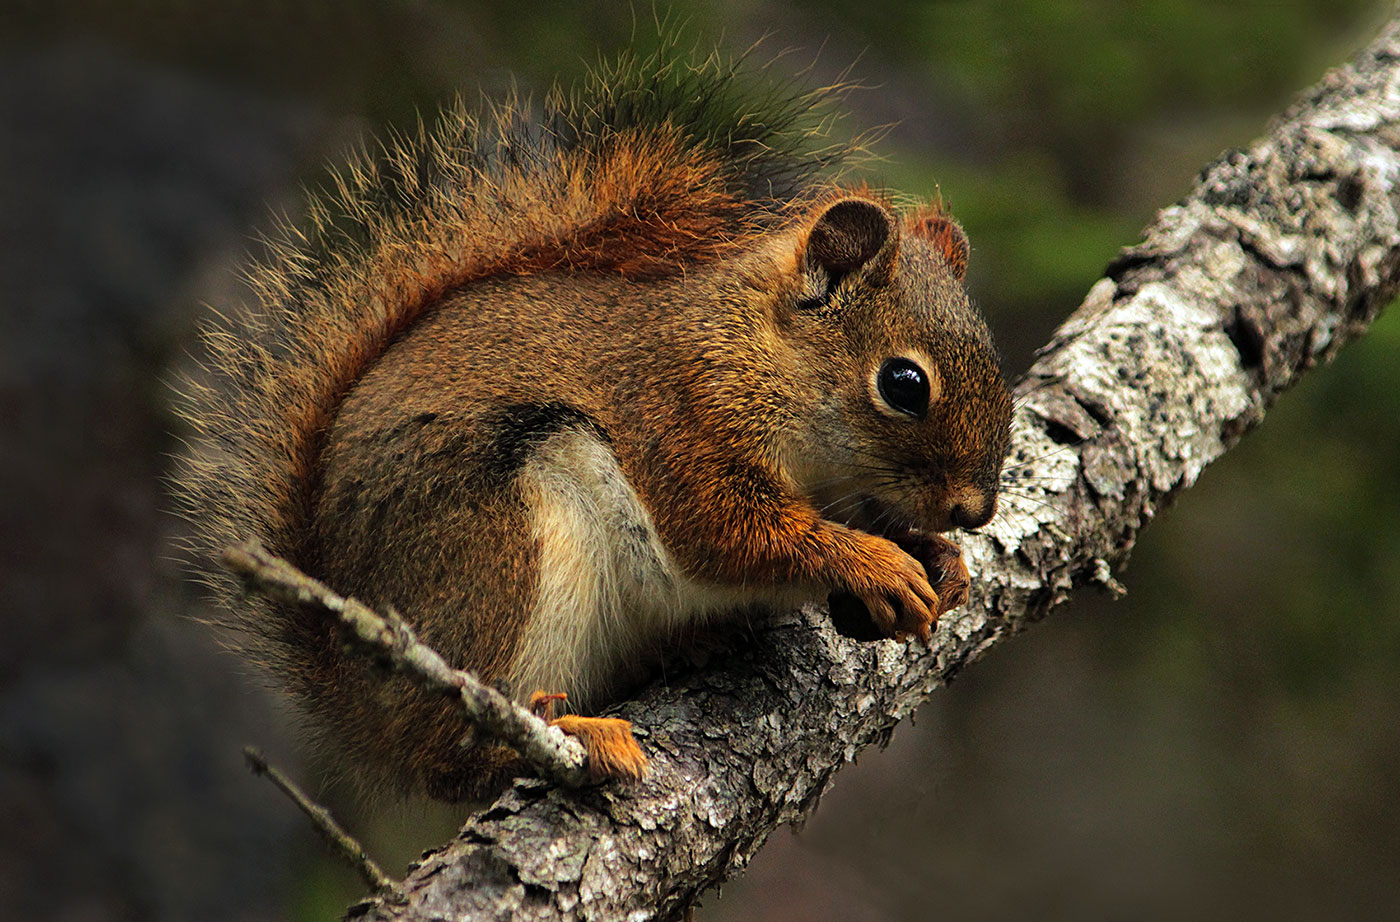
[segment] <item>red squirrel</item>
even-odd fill
[[[937,204],[900,211],[885,196],[826,177],[827,160],[798,125],[810,99],[744,95],[726,67],[635,63],[603,71],[571,96],[554,95],[540,124],[508,104],[486,125],[453,108],[434,130],[355,161],[339,175],[334,192],[311,203],[309,228],[290,232],[253,271],[255,303],[205,332],[208,378],[184,404],[195,435],[177,481],[207,568],[222,547],[251,537],[339,592],[397,610],[448,662],[545,709],[561,693],[574,710],[593,714],[637,686],[682,629],[747,608],[791,605],[837,592],[861,601],[878,636],[926,638],[937,615],[965,601],[968,577],[956,547],[937,533],[983,525],[993,516],[1012,406],[989,331],[963,289],[969,247],[960,226]],[[302,610],[237,595],[232,581],[210,572],[246,649],[286,686],[343,765],[373,786],[455,800],[483,795],[517,767],[512,752],[489,740],[473,741],[452,706],[342,651],[333,626]],[[647,761],[625,722],[568,714],[555,723],[584,742],[600,776],[638,777]]]

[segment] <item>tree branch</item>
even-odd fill
[[[544,777],[567,787],[577,787],[590,781],[583,745],[464,671],[451,668],[436,651],[418,641],[411,627],[393,610],[382,616],[353,598],[342,597],[252,541],[224,550],[222,563],[251,589],[290,604],[315,606],[329,618],[339,622],[347,639],[364,653],[385,660],[389,666],[428,689],[457,699],[466,720],[512,748]]]
[[[1036,620],[1083,583],[1113,586],[1111,565],[1124,559],[1143,524],[1259,420],[1276,395],[1365,329],[1396,290],[1400,251],[1396,188],[1400,163],[1400,22],[1393,22],[1352,64],[1334,71],[1283,115],[1266,138],[1209,166],[1186,200],[1161,212],[1142,243],[1123,252],[1044,350],[1022,384],[1006,513],[963,544],[974,577],[971,602],[941,620],[932,645],[852,641],[835,633],[825,612],[813,607],[759,624],[719,664],[670,677],[623,707],[653,759],[649,779],[634,788],[563,791],[544,782],[522,781],[464,827],[460,836],[419,863],[404,882],[406,906],[377,902],[361,909],[372,919],[668,919],[680,915],[704,890],[739,871],[774,829],[811,811],[837,769],[865,746],[881,740],[931,692],[1002,637]]]
[[[285,795],[308,817],[318,834],[332,851],[356,872],[375,895],[390,902],[403,903],[403,897],[396,883],[384,873],[359,843],[345,831],[325,808],[314,802],[276,767],[271,765],[261,751],[251,746],[244,749],[245,758],[254,774],[266,778]]]

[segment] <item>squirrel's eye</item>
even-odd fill
[[[891,408],[913,417],[922,418],[927,412],[930,395],[929,379],[924,370],[915,363],[905,358],[890,358],[883,363],[877,375],[877,388],[880,396]]]

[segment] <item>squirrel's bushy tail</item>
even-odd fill
[[[222,548],[250,538],[303,567],[321,443],[348,388],[421,313],[453,288],[488,276],[556,270],[611,272],[642,278],[667,274],[715,257],[785,218],[795,204],[814,194],[815,177],[853,150],[851,145],[820,146],[828,103],[841,88],[802,92],[787,84],[756,91],[739,64],[714,57],[685,61],[668,48],[597,69],[576,91],[551,93],[537,122],[517,99],[495,106],[477,118],[458,103],[435,126],[362,154],[333,176],[328,191],[310,200],[305,227],[285,225],[250,274],[254,303],[210,322],[203,332],[204,371],[184,387],[181,412],[193,432],[173,479],[179,503],[195,527],[194,561],[229,610],[223,620],[241,633],[237,643],[286,679],[305,674],[309,630],[268,602],[238,599],[235,585],[216,564]]]

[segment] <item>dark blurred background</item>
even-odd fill
[[[200,628],[201,598],[171,560],[183,525],[166,511],[161,480],[181,435],[168,384],[190,361],[198,318],[242,297],[236,271],[274,212],[298,216],[304,187],[363,136],[411,125],[456,93],[534,92],[574,79],[601,54],[657,41],[650,6],[556,0],[528,4],[113,0],[9,6],[0,33],[0,849],[0,918],[70,920],[331,920],[360,893],[278,795],[242,770],[240,746],[255,741],[315,788],[328,769],[305,760],[279,707]],[[1400,318],[1390,313],[1367,338],[1283,398],[1268,419],[1143,536],[1117,603],[1086,596],[995,652],[927,704],[890,745],[847,770],[802,833],[778,832],[743,879],[706,898],[698,920],[1400,919]],[[974,241],[970,280],[1016,374],[1113,256],[1222,149],[1247,144],[1293,96],[1367,41],[1392,6],[1372,0],[1221,4],[1197,0],[798,3],[719,1],[674,12],[698,42],[738,53],[767,35],[754,55],[822,83],[852,69],[859,83],[840,133],[889,126],[871,177],[896,189],[949,200]],[[417,805],[365,808],[329,785],[324,794],[393,872],[454,827],[454,812]]]

